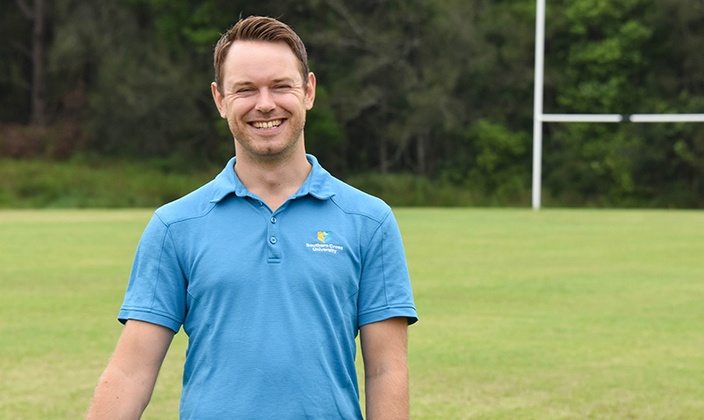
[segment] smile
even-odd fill
[[[272,129],[278,127],[283,123],[283,119],[277,119],[279,120],[275,120],[263,122],[256,121],[258,122],[252,122],[251,125],[256,128],[261,129]]]

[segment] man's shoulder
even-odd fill
[[[370,194],[334,177],[331,177],[332,188],[335,193],[331,200],[344,212],[367,217],[380,222],[387,217],[391,212],[390,206],[380,198]]]
[[[231,158],[221,172],[215,176],[212,180],[184,196],[162,206],[156,210],[156,215],[167,225],[183,221],[202,217],[208,214],[220,200],[234,192],[237,186],[234,172],[232,169],[236,158]]]
[[[175,200],[163,205],[156,210],[156,215],[167,225],[191,219],[202,217],[209,213],[214,206],[213,198],[214,190],[214,180],[207,183],[195,190]]]

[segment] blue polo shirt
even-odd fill
[[[121,322],[132,319],[158,324],[177,331],[182,327],[189,337],[180,410],[182,419],[242,419],[362,418],[355,365],[356,349],[355,338],[360,326],[394,317],[405,317],[413,324],[417,319],[401,237],[392,211],[385,203],[338,180],[322,168],[313,156],[307,155],[313,169],[300,189],[274,212],[239,181],[234,170],[234,157],[214,180],[186,196],[158,209],[149,223],[138,246],[126,295],[118,317]]]

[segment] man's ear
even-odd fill
[[[311,71],[308,75],[308,81],[305,94],[305,100],[306,110],[312,109],[314,102],[315,98],[316,86],[316,77]]]
[[[211,92],[216,106],[222,118],[226,118],[227,116],[223,101],[224,100],[223,96],[220,92],[216,83],[212,81],[211,86]]]

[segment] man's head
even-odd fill
[[[223,94],[223,65],[233,43],[239,41],[283,42],[290,48],[299,61],[302,78],[305,88],[307,83],[309,70],[306,48],[299,36],[287,25],[273,18],[257,16],[253,16],[240,20],[222,36],[216,45],[214,54],[215,82],[221,94]]]
[[[226,119],[235,141],[235,153],[241,157],[238,164],[245,159],[271,162],[305,154],[303,134],[307,111],[312,108],[315,97],[316,80],[314,74],[308,71],[305,48],[299,37],[286,25],[274,19],[259,17],[251,17],[240,21],[217,43],[215,54],[216,82],[211,83],[211,92],[221,117]]]

